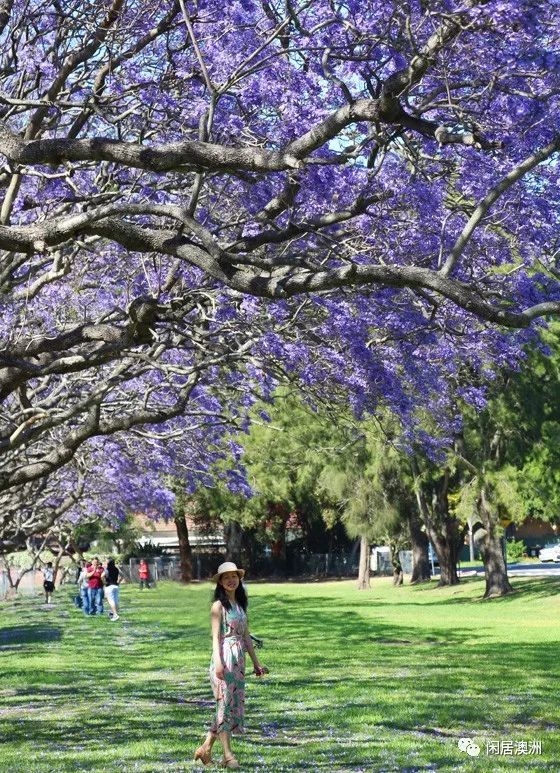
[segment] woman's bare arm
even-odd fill
[[[261,676],[265,672],[256,654],[254,647],[253,642],[251,638],[248,626],[247,625],[246,633],[244,639],[247,652],[253,663],[254,669],[257,676]]]
[[[221,657],[220,642],[220,630],[222,615],[222,606],[220,601],[215,601],[211,608],[211,622],[212,638],[213,658],[216,676],[219,680],[224,678],[224,670]]]

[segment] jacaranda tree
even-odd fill
[[[79,470],[71,491],[52,482],[92,438],[99,438],[97,478],[115,454],[101,439],[147,425],[180,434],[194,419],[214,425],[216,413],[238,421],[255,392],[267,394],[273,370],[289,371],[305,385],[342,393],[358,413],[385,402],[417,440],[420,410],[441,417],[448,435],[454,423],[444,418],[452,391],[474,404],[483,400],[479,378],[516,361],[533,322],[560,311],[557,263],[558,190],[559,18],[552,3],[536,0],[230,0],[163,0],[151,4],[134,0],[1,0],[0,5],[0,187],[0,303],[2,334],[0,369],[0,505],[22,523],[21,507],[39,507],[51,514],[81,487]],[[11,545],[26,536],[21,524],[2,535]],[[461,377],[467,361],[472,380]]]

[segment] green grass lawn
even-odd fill
[[[255,771],[340,771],[557,770],[560,757],[559,687],[560,583],[557,579],[513,579],[517,593],[502,600],[482,601],[483,580],[472,578],[455,588],[437,589],[434,585],[392,588],[386,579],[374,579],[371,591],[357,592],[353,581],[306,584],[249,584],[251,629],[266,640],[261,659],[272,671],[265,680],[247,679],[247,736],[233,745],[244,769]],[[192,756],[213,711],[208,678],[210,585],[181,586],[164,582],[154,591],[122,587],[122,619],[114,623],[104,618],[85,618],[70,605],[71,588],[59,590],[53,610],[42,609],[41,599],[22,599],[0,605],[0,771],[45,771],[181,771],[193,768]],[[462,736],[473,737],[482,749],[479,758],[471,758],[457,747]],[[487,754],[487,743],[511,745],[512,754]],[[542,753],[519,754],[534,742],[541,742]]]

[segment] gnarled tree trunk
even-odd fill
[[[393,586],[399,586],[403,584],[403,570],[399,554],[399,548],[398,544],[390,543],[391,555],[391,562],[393,570]]]
[[[176,513],[174,520],[177,532],[178,538],[180,561],[180,581],[184,583],[189,583],[193,580],[192,559],[192,551],[189,538],[188,527],[186,521],[186,517],[184,513]]]
[[[497,533],[498,521],[498,515],[490,505],[486,492],[483,487],[478,502],[478,510],[481,522],[481,526],[475,531],[474,538],[479,549],[485,570],[485,578],[486,584],[484,598],[491,598],[500,597],[513,592],[513,588],[508,580],[507,567],[504,557],[501,540]]]
[[[61,562],[64,556],[67,555],[70,547],[70,540],[68,539],[63,543],[60,539],[56,548],[56,557],[53,566],[53,578],[54,582],[56,582],[60,567]],[[64,576],[64,572],[61,578],[60,577],[59,585],[63,584]],[[54,553],[54,550],[51,551]]]
[[[437,484],[434,484],[431,493],[431,503],[421,485],[417,485],[416,492],[418,507],[426,528],[427,534],[434,547],[440,566],[440,578],[438,583],[439,587],[458,584],[457,562],[459,550],[463,537],[463,530],[457,520],[449,512],[448,494],[449,480],[449,470],[446,468]],[[413,463],[413,469],[417,477],[417,469]]]
[[[185,491],[183,481],[179,478],[174,478],[171,483],[171,489],[175,495],[175,501],[173,509],[174,516],[173,518],[177,533],[178,539],[180,566],[180,582],[185,583],[189,583],[193,580],[192,551],[189,538],[188,526],[186,518],[189,504]]]
[[[442,534],[435,531],[430,531],[430,537],[437,555],[440,567],[440,578],[438,584],[440,587],[458,584],[460,580],[457,571],[457,567],[458,553],[457,546],[453,538],[449,538],[446,533],[446,528]]]

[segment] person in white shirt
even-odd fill
[[[55,587],[54,584],[54,571],[52,567],[52,562],[48,562],[46,566],[43,570],[43,586],[45,594],[45,600],[46,604],[50,604],[53,591]]]
[[[81,570],[77,581],[82,604],[81,608],[86,617],[90,612],[89,592],[88,573],[90,571],[91,565],[90,561],[83,560],[81,563]]]

